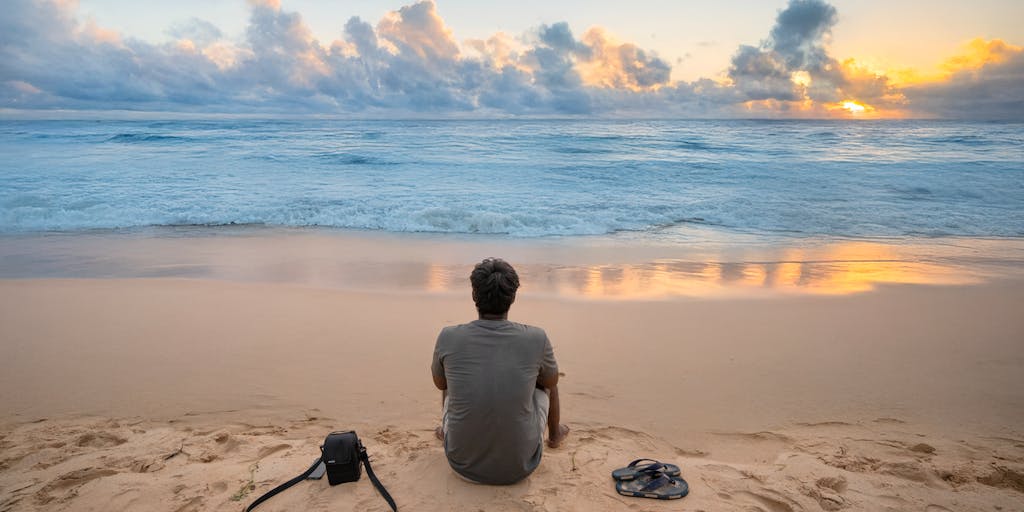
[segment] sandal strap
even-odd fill
[[[670,478],[662,473],[659,473],[657,477],[653,479],[646,485],[640,489],[640,492],[646,492],[653,491],[673,482]]]
[[[660,462],[654,459],[645,458],[641,458],[633,461],[628,464],[628,467],[634,467],[640,463],[646,461],[654,463],[660,463]]]

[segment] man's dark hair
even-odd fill
[[[498,258],[488,258],[476,265],[470,277],[473,291],[473,298],[479,314],[490,314],[499,315],[507,313],[515,298],[516,292],[519,286],[519,278],[514,268],[507,262]]]

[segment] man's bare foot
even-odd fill
[[[442,429],[442,427],[438,426],[435,430],[435,435],[439,440],[443,442],[444,440],[444,433]]]
[[[553,436],[549,436],[547,443],[549,448],[553,449],[558,448],[561,443],[566,439],[570,430],[569,427],[563,424],[560,424],[557,434]]]

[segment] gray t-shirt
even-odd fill
[[[451,467],[460,474],[474,481],[487,484],[510,484],[525,478],[539,465],[543,444],[543,429],[539,424],[542,418],[534,405],[533,396],[539,375],[547,377],[558,373],[557,365],[550,342],[542,329],[505,320],[477,320],[467,324],[445,327],[439,335],[433,356],[432,371],[434,375],[446,377],[448,393],[447,432],[445,439],[445,451]]]

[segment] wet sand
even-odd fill
[[[283,284],[356,291],[465,294],[467,269],[485,257],[500,256],[514,263],[523,279],[523,292],[532,296],[610,300],[655,300],[679,298],[742,298],[787,295],[840,295],[866,292],[888,284],[960,285],[1005,278],[1024,279],[1024,239],[938,238],[905,240],[881,239],[800,238],[746,234],[695,227],[660,233],[622,233],[606,236],[526,239],[426,234],[402,234],[249,226],[193,227],[188,226],[119,231],[0,235],[0,279],[49,278],[180,278]]]

